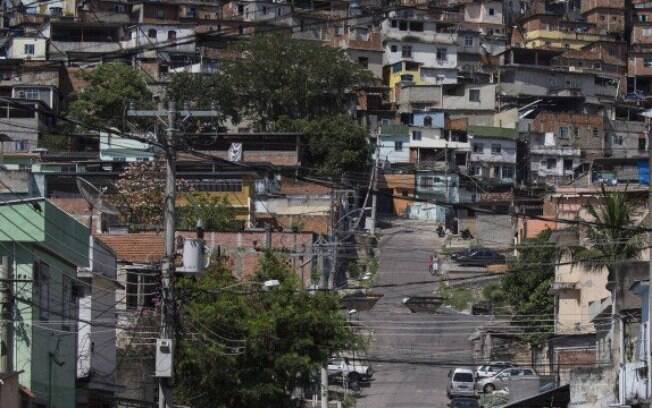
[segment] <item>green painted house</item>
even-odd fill
[[[32,391],[36,397],[35,406],[54,408],[75,408],[77,325],[76,292],[80,282],[77,278],[77,267],[88,267],[89,241],[89,230],[69,215],[43,198],[0,202],[0,256],[8,258],[15,281],[13,285],[15,322],[12,338],[12,369],[21,373],[19,378],[20,384]]]

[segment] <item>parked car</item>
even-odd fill
[[[457,397],[473,397],[476,395],[475,390],[475,380],[473,370],[466,368],[457,368],[449,372],[449,383],[447,389],[447,396],[451,399]]]
[[[503,361],[492,361],[485,365],[479,366],[476,371],[476,379],[480,379],[485,378],[492,377],[500,372],[504,369],[514,367],[515,365],[511,363]]]
[[[462,398],[453,398],[450,402],[448,406],[451,408],[479,408],[479,403],[477,399],[473,398],[464,397]]]
[[[485,266],[495,264],[500,264],[505,262],[505,257],[494,250],[485,248],[477,248],[472,250],[465,254],[459,255],[455,260],[458,264],[462,265],[481,266]]]
[[[450,258],[453,260],[457,260],[459,257],[468,255],[468,254],[474,250],[476,249],[474,248],[464,248],[466,249],[459,250],[450,254]]]
[[[333,377],[341,379],[345,377],[349,383],[367,382],[373,377],[373,369],[369,364],[362,361],[345,357],[334,357],[328,360],[327,370],[329,377]]]
[[[523,380],[528,379],[537,380],[540,378],[533,369],[524,367],[510,367],[512,368],[507,368],[501,371],[497,374],[491,377],[482,379],[477,382],[477,389],[485,393],[490,393],[497,390],[502,390],[514,379]]]

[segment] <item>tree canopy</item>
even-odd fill
[[[306,159],[312,169],[314,175],[322,176],[337,177],[353,172],[365,172],[368,168],[368,164],[371,153],[371,148],[367,141],[367,130],[344,115],[329,117],[324,117],[312,120],[298,119],[280,119],[275,126],[275,130],[298,132],[303,133],[306,139],[305,149]]]
[[[102,64],[95,69],[83,74],[83,79],[88,81],[88,85],[73,96],[73,100],[68,105],[66,115],[70,118],[86,123],[98,126],[121,128],[125,111],[131,101],[140,109],[152,105],[152,95],[147,86],[144,75],[142,72],[128,65],[118,62]]]
[[[324,46],[316,42],[292,39],[283,34],[266,34],[255,36],[249,41],[235,44],[231,49],[235,58],[224,62],[221,75],[224,85],[232,90],[238,108],[243,115],[255,121],[262,130],[267,129],[274,122],[282,118],[297,119],[308,119],[344,113],[349,105],[351,91],[371,80],[371,74],[353,61],[340,49]]]
[[[183,279],[176,285],[183,299],[179,309],[183,332],[176,361],[179,400],[198,408],[282,408],[294,406],[293,395],[297,388],[308,386],[312,382],[319,367],[334,353],[355,348],[359,343],[339,311],[337,298],[331,293],[311,293],[300,289],[299,281],[289,269],[284,259],[272,253],[266,253],[257,272],[251,281],[239,285],[223,263],[214,263],[200,279]],[[271,279],[280,280],[280,286],[267,290],[262,290],[262,282]]]
[[[502,282],[502,286],[505,298],[515,316],[513,322],[525,332],[524,338],[531,343],[538,344],[544,340],[552,330],[549,323],[543,316],[549,316],[552,320],[554,312],[554,298],[548,293],[555,276],[555,263],[557,259],[557,248],[549,244],[550,230],[542,231],[536,238],[525,240],[523,246],[519,248],[519,253]],[[542,316],[541,320],[522,317],[532,315]]]

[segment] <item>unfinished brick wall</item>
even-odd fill
[[[551,132],[555,134],[555,141],[557,145],[574,146],[580,148],[586,157],[601,156],[604,142],[605,133],[602,114],[590,114],[559,112],[540,112],[533,121],[532,130],[536,132],[546,133]],[[565,139],[561,137],[561,133],[560,128],[567,128],[567,135]]]

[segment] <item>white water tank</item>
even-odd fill
[[[200,274],[208,266],[208,262],[206,258],[206,252],[203,240],[194,238],[184,238],[183,253],[183,268],[177,268],[178,273],[191,274]]]

